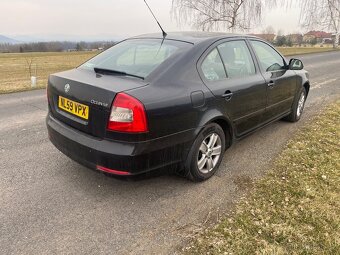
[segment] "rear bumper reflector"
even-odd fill
[[[131,173],[130,172],[122,171],[111,169],[101,166],[98,166],[97,164],[97,170],[108,173],[118,175],[125,175],[123,176],[131,175]]]

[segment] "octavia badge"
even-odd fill
[[[64,90],[67,94],[68,93],[70,89],[70,85],[68,84],[66,84],[64,88]]]

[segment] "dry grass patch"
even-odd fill
[[[336,50],[330,47],[277,47],[277,51],[278,49],[284,56],[288,56],[306,54],[323,52],[335,51]]]
[[[93,56],[98,52],[67,52],[57,53],[51,52],[53,53],[32,53],[10,54],[0,54],[0,93],[6,93],[27,90],[31,89],[30,75],[28,62],[32,61],[31,69],[33,75],[37,74],[37,88],[45,88],[47,83],[48,75],[54,73],[74,68]]]
[[[292,141],[290,141],[275,163],[271,172],[263,179],[255,183],[251,193],[247,198],[240,201],[233,215],[225,219],[212,229],[207,230],[185,249],[185,254],[335,254],[340,254],[340,142],[340,100],[330,106],[325,113],[318,117],[307,127],[301,130]]]

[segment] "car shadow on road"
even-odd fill
[[[278,121],[248,136],[234,144],[225,154],[220,168],[215,176],[211,178],[208,182],[213,183],[215,178],[223,179],[231,185],[233,183],[237,186],[243,187],[242,182],[240,185],[240,180],[247,180],[245,185],[249,186],[252,179],[254,179],[263,174],[264,170],[286,143],[287,139],[296,128],[296,126],[286,122]],[[66,178],[70,177],[75,183],[79,183],[80,187],[86,190],[94,185],[109,188],[113,191],[117,190],[124,191],[128,193],[132,190],[141,190],[147,186],[154,191],[158,190],[167,191],[171,191],[180,187],[185,190],[197,184],[175,174],[173,170],[163,169],[140,175],[127,177],[119,176],[114,176],[91,170],[69,159],[65,155],[66,163],[64,174]],[[276,138],[280,135],[280,139]]]

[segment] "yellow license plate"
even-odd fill
[[[68,99],[61,96],[59,96],[58,104],[59,108],[65,111],[84,119],[88,120],[89,114],[89,107],[85,105],[79,103]]]

